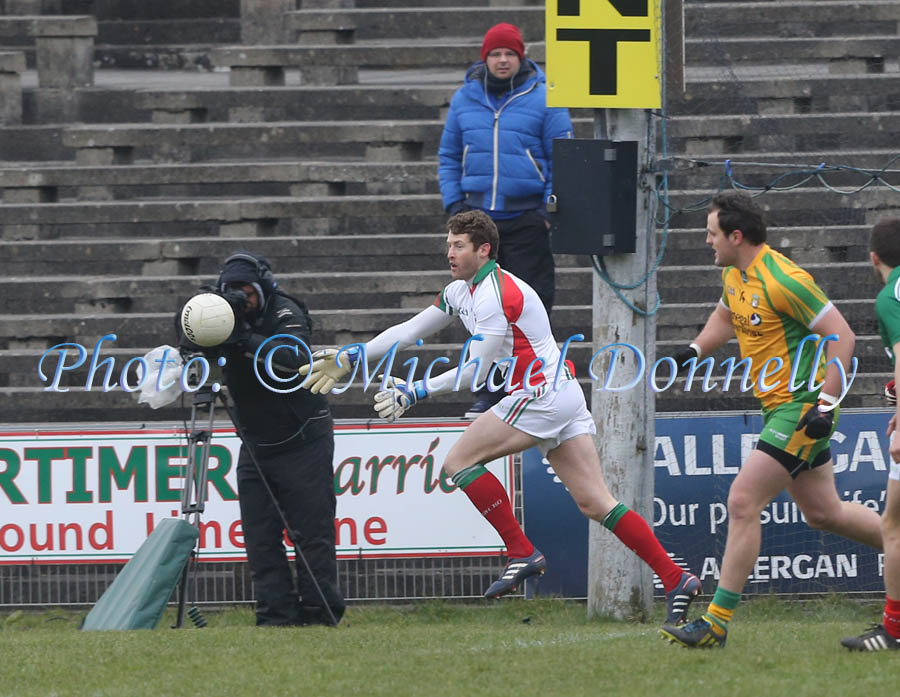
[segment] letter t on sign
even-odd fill
[[[557,41],[580,41],[589,43],[589,89],[591,95],[618,95],[617,81],[618,65],[618,42],[649,42],[651,38],[650,30],[624,29],[557,29]]]

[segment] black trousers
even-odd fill
[[[495,220],[500,238],[498,261],[501,268],[507,270],[527,283],[537,292],[549,315],[554,302],[555,290],[555,271],[554,262],[550,247],[549,234],[544,217],[536,210],[525,212],[516,218]]]
[[[297,542],[335,616],[339,621],[345,609],[345,602],[337,584],[334,522],[336,503],[333,482],[334,435],[330,433],[278,454],[261,453],[259,448],[254,449],[257,460],[291,528],[299,534]],[[244,540],[257,601],[257,625],[327,624],[329,620],[319,596],[300,558],[295,561],[297,584],[295,588],[283,542],[283,523],[244,445],[242,445],[237,468],[238,487]]]

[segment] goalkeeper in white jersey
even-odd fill
[[[379,359],[396,345],[402,348],[414,345],[417,339],[436,333],[458,317],[473,336],[466,361],[446,372],[409,384],[395,378],[385,378],[384,389],[375,394],[375,408],[379,416],[393,421],[421,400],[462,387],[479,389],[497,364],[505,369],[503,399],[473,422],[448,453],[443,469],[499,534],[507,548],[508,565],[484,596],[496,598],[515,590],[526,578],[544,573],[547,563],[519,526],[504,487],[482,464],[537,445],[547,458],[583,513],[607,527],[654,570],[665,587],[667,598],[667,622],[683,623],[691,601],[701,590],[699,579],[673,563],[645,520],[613,497],[606,485],[592,435],[597,431],[580,387],[567,363],[563,362],[543,304],[531,287],[496,264],[499,239],[495,223],[484,213],[476,210],[457,214],[448,221],[447,256],[453,281],[442,291],[432,305],[405,322],[392,326],[365,344],[365,359]],[[349,374],[361,353],[345,350],[326,349],[314,355],[315,361],[300,372],[311,373],[303,385],[315,393],[327,392]]]

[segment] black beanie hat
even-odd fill
[[[239,251],[230,256],[223,267],[217,282],[217,286],[220,291],[225,291],[227,285],[236,283],[253,285],[260,296],[260,307],[264,306],[268,299],[272,294],[277,286],[272,275],[270,264],[266,258],[260,255],[245,251]]]

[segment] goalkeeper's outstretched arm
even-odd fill
[[[452,317],[436,307],[432,305],[408,320],[387,329],[365,344],[365,359],[380,359],[396,344],[401,349],[415,344],[417,340],[438,332],[450,323]],[[310,374],[303,386],[315,393],[328,393],[336,384],[350,373],[360,356],[354,350],[324,349],[313,354],[313,364],[299,368],[299,373],[303,376]]]

